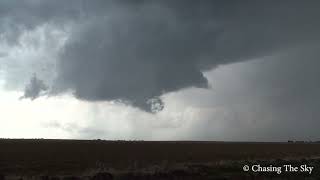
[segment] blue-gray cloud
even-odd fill
[[[3,34],[7,40],[13,43],[20,31],[33,28],[45,23],[52,23],[59,27],[71,22],[72,30],[70,36],[63,49],[59,54],[57,66],[57,78],[51,86],[51,94],[62,93],[71,89],[77,98],[90,101],[99,101],[123,99],[146,111],[151,111],[151,105],[147,103],[149,99],[158,98],[165,93],[191,87],[208,88],[208,82],[202,72],[214,68],[222,64],[233,63],[274,54],[302,44],[314,43],[319,41],[317,34],[320,30],[318,9],[319,3],[315,1],[268,1],[262,3],[253,1],[233,2],[204,1],[200,2],[190,1],[139,1],[135,2],[127,1],[95,1],[70,1],[66,2],[38,1],[26,1],[21,3],[17,1],[3,1],[0,12],[3,16],[4,25],[0,28],[6,29]]]
[[[48,88],[46,84],[35,75],[37,74],[34,74],[30,81],[26,86],[24,91],[24,95],[21,98],[21,99],[28,98],[32,100],[36,99],[37,98],[41,95],[41,93],[47,90]]]

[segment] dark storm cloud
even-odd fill
[[[268,3],[259,4],[254,2],[242,3],[221,3],[210,1],[179,3],[166,1],[131,4],[119,4],[105,13],[105,15],[86,19],[90,21],[73,34],[65,47],[60,59],[58,86],[63,89],[72,88],[78,98],[89,100],[104,100],[125,99],[131,101],[135,105],[146,110],[150,107],[146,102],[149,98],[160,96],[164,93],[174,91],[191,86],[204,88],[208,86],[207,79],[203,76],[202,71],[222,64],[246,60],[256,57],[268,55],[272,53],[306,41],[314,41],[318,39],[315,35],[319,28],[319,24],[316,19],[317,11],[314,7],[318,7],[317,4],[296,2]]]
[[[29,99],[33,100],[39,97],[41,93],[42,92],[47,90],[48,88],[43,81],[37,78],[36,74],[34,74],[30,81],[27,85],[25,89],[24,94],[21,98],[21,99],[26,98],[31,98]]]
[[[70,1],[70,6],[61,1],[33,1],[24,5],[17,3],[11,7],[18,7],[14,20],[27,27],[50,21],[63,24],[66,20],[74,22],[73,30],[58,60],[58,76],[53,86],[52,94],[59,93],[72,89],[77,98],[91,101],[110,100],[120,99],[125,100],[142,109],[149,111],[151,107],[148,99],[157,98],[167,92],[175,91],[189,87],[195,87],[208,88],[208,83],[202,72],[222,64],[231,63],[269,55],[303,43],[319,42],[318,33],[320,29],[318,20],[319,14],[319,3],[315,1],[266,1],[262,2],[252,1],[230,2],[208,1],[134,1]],[[12,13],[7,10],[1,10],[12,17]]]
[[[40,25],[47,23],[54,23],[57,25],[61,25],[67,21],[71,19],[75,19],[79,16],[80,10],[79,3],[75,3],[76,1],[72,0],[64,2],[64,3],[56,1],[50,1],[32,0],[28,1],[10,0],[4,0],[0,2],[0,37],[5,41],[10,44],[14,44],[18,43],[18,39],[22,33],[27,30],[31,30]]]

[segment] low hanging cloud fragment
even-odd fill
[[[26,85],[24,92],[24,95],[19,99],[29,99],[33,100],[39,97],[44,91],[48,90],[48,88],[47,86],[42,80],[38,79],[37,75],[35,73],[32,78],[30,80],[29,84]]]

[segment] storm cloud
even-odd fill
[[[314,7],[319,4],[308,3],[286,2],[277,3],[273,2],[260,4],[251,2],[239,3],[223,3],[204,1],[198,4],[192,1],[176,3],[167,1],[161,2],[152,1],[137,3],[120,3],[115,5],[106,12],[88,16],[84,18],[84,22],[76,26],[60,57],[58,69],[59,73],[55,86],[57,91],[63,91],[67,89],[73,89],[76,97],[90,101],[124,99],[143,109],[149,111],[151,106],[146,103],[150,98],[158,97],[166,93],[190,87],[208,88],[207,80],[203,75],[203,71],[214,68],[221,64],[232,63],[270,55],[288,48],[294,47],[298,44],[317,41],[316,33],[320,26],[315,17],[317,11]]]
[[[29,99],[33,100],[37,98],[41,95],[41,93],[47,90],[48,88],[47,86],[42,80],[38,79],[37,75],[35,74],[34,74],[30,81],[26,86],[24,93],[24,94],[21,98],[21,99],[26,98],[31,98]]]
[[[320,3],[313,1],[271,1],[257,2],[253,1],[231,2],[207,1],[135,1],[95,1],[70,1],[66,2],[36,1],[24,2],[12,1],[4,1],[3,6],[12,10],[2,8],[0,12],[3,16],[2,36],[9,42],[14,43],[20,32],[48,23],[53,24],[59,28],[66,26],[70,27],[67,40],[57,55],[56,78],[50,86],[50,94],[55,95],[71,90],[77,98],[89,101],[104,101],[121,100],[147,111],[152,111],[152,107],[156,107],[160,110],[165,106],[161,100],[162,95],[189,87],[208,88],[208,80],[202,73],[220,65],[250,60],[256,58],[274,55],[302,45],[316,44],[319,40],[318,33],[320,29],[318,8]]]

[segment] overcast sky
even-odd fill
[[[266,141],[307,140],[320,140],[320,68],[320,21],[320,3],[316,1],[252,1],[202,1],[176,0],[133,1],[77,0],[61,1],[39,0],[1,0],[0,5],[0,137],[17,138],[53,138],[174,140]]]

